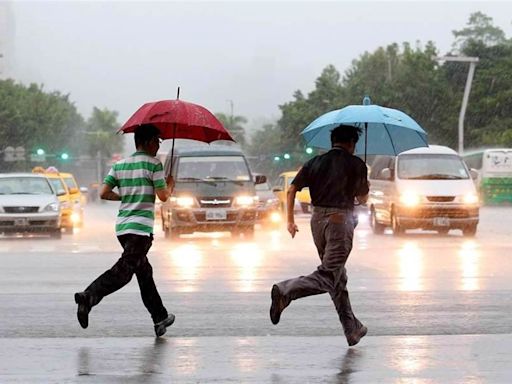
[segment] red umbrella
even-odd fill
[[[199,105],[177,99],[178,100],[164,100],[146,103],[135,112],[125,124],[118,130],[127,133],[134,132],[137,127],[144,124],[151,124],[160,129],[162,139],[175,139],[175,138],[196,140],[208,143],[218,140],[226,140],[235,141],[217,118],[205,108]]]

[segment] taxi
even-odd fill
[[[84,212],[85,198],[82,194],[73,174],[69,173],[60,172],[60,175],[64,181],[67,187],[69,192],[73,210],[71,217],[72,222],[74,227],[82,227],[83,225]]]
[[[45,169],[41,167],[35,167],[32,172],[35,173],[42,173],[47,178],[56,194],[60,204],[60,218],[61,228],[64,228],[66,232],[72,232],[74,227],[72,218],[73,210],[72,198],[68,187],[58,170],[54,167],[49,167]]]
[[[290,186],[298,171],[288,171],[280,174],[272,190],[275,194],[279,200],[280,204],[282,210],[285,211],[287,195],[288,190]],[[297,192],[296,197],[300,205],[303,212],[307,213],[311,211],[311,199],[310,195],[309,188],[305,187],[300,191]]]

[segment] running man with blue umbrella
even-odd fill
[[[271,300],[270,317],[273,324],[278,324],[283,310],[295,299],[329,292],[335,306],[349,346],[356,345],[367,332],[367,327],[362,324],[353,313],[347,288],[347,276],[345,265],[352,248],[355,223],[353,212],[355,199],[360,205],[366,203],[369,190],[366,164],[353,153],[364,154],[365,160],[368,154],[395,155],[405,150],[428,145],[425,131],[411,118],[404,113],[397,110],[370,104],[370,99],[365,96],[364,105],[358,106],[350,106],[324,114],[311,123],[302,133],[308,145],[329,150],[305,163],[292,182],[287,194],[287,229],[293,238],[298,230],[294,220],[294,212],[293,207],[296,193],[305,187],[309,187],[313,208],[311,220],[311,231],[321,262],[316,271],[307,276],[297,277],[274,284],[271,290]]]

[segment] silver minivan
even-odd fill
[[[400,235],[409,229],[435,230],[441,234],[446,234],[453,229],[462,230],[464,236],[475,236],[479,220],[479,199],[473,178],[478,176],[473,170],[469,170],[460,156],[453,150],[447,147],[434,145],[429,147],[416,148],[402,153],[395,157],[377,156],[371,167],[370,178],[370,191],[368,203],[371,217],[370,222],[374,233],[381,234],[386,227],[391,227],[395,235]]]

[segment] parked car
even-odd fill
[[[258,195],[257,212],[257,221],[263,225],[268,226],[276,226],[282,223],[283,220],[279,200],[272,190],[272,189],[268,181],[264,182],[255,186],[257,197]]]
[[[47,178],[52,186],[54,191],[58,198],[60,205],[60,213],[61,217],[60,219],[61,227],[65,229],[66,232],[72,232],[74,226],[72,218],[73,210],[73,204],[71,195],[69,189],[66,184],[64,180],[58,171],[53,167],[52,167],[44,171],[43,175]]]
[[[161,204],[162,227],[167,238],[176,238],[183,234],[196,232],[229,231],[234,235],[242,234],[247,237],[251,237],[254,232],[258,199],[255,190],[255,184],[260,184],[266,181],[264,176],[253,177],[244,154],[238,148],[216,145],[206,145],[202,146],[176,149],[173,159],[169,153],[164,164],[167,175],[173,162],[172,172],[175,182],[175,188],[173,194],[169,200]]]
[[[290,171],[288,172],[284,172],[280,174],[272,190],[273,190],[279,201],[281,209],[284,213],[286,210],[286,198],[289,187],[298,172],[299,171]],[[296,193],[296,198],[299,203],[301,208],[304,213],[307,213],[311,211],[311,199],[309,191],[309,188],[306,187]]]
[[[424,148],[418,148],[404,152],[395,157],[378,156],[373,163],[370,175],[370,193],[368,203],[371,215],[370,223],[375,233],[381,234],[388,225],[392,228],[395,235],[402,235],[406,229],[416,229],[435,230],[444,235],[452,229],[460,229],[465,236],[475,236],[479,219],[479,199],[473,178],[478,176],[469,170],[460,156],[452,149],[442,146],[432,146]]]
[[[28,173],[5,173],[0,175],[0,232],[7,233],[44,233],[56,238],[61,238],[60,219],[60,205],[57,197],[51,185],[48,180],[44,175]]]

